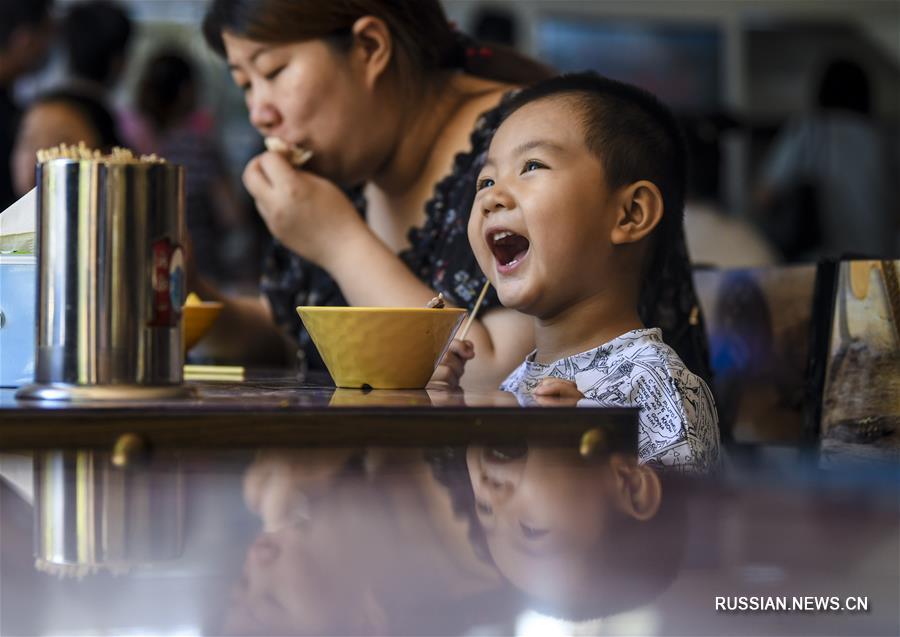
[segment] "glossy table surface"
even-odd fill
[[[375,444],[412,445],[433,442],[466,444],[474,433],[516,438],[523,435],[570,439],[574,435],[581,435],[598,417],[590,410],[572,408],[522,409],[512,394],[491,389],[475,392],[439,390],[361,390],[336,388],[327,384],[328,377],[315,377],[303,380],[286,371],[250,370],[244,380],[190,382],[191,397],[148,401],[108,401],[78,402],[16,400],[14,388],[0,389],[0,449],[60,447],[109,447],[122,435],[130,432],[161,446],[239,447],[256,444]],[[604,420],[612,417],[635,418],[635,410],[602,410]]]
[[[895,635],[900,633],[900,501],[897,466],[887,462],[844,468],[832,457],[825,471],[814,449],[761,446],[730,450],[720,475],[700,477],[664,473],[636,462],[637,426],[634,410],[519,407],[501,392],[347,392],[277,374],[261,372],[242,382],[198,383],[194,399],[141,404],[22,404],[4,389],[0,403],[0,635],[244,635],[334,634],[475,635]],[[122,449],[126,433],[141,444]]]

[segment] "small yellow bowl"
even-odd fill
[[[371,307],[307,307],[297,307],[298,313],[338,387],[355,388],[367,386],[377,389],[419,389],[425,387],[466,313],[464,309],[393,308]]]
[[[208,331],[220,313],[224,304],[220,302],[193,302],[182,307],[184,351],[187,352],[197,344]]]

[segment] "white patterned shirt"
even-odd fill
[[[516,394],[521,403],[529,403],[534,389],[544,377],[554,377],[573,381],[585,398],[579,401],[578,406],[603,407],[639,407],[639,458],[642,463],[653,463],[680,470],[705,472],[717,468],[719,460],[719,440],[718,419],[712,394],[704,381],[688,369],[673,349],[663,342],[659,328],[632,330],[597,348],[562,359],[547,365],[535,362],[533,352],[501,385],[501,389]]]

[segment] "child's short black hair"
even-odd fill
[[[521,91],[510,99],[503,116],[504,120],[524,106],[539,100],[554,97],[572,98],[581,112],[586,146],[601,160],[610,189],[615,189],[642,180],[651,181],[661,190],[664,207],[663,218],[654,233],[664,243],[673,238],[682,226],[687,173],[687,153],[684,139],[673,113],[652,94],[635,86],[607,78],[592,71],[558,76],[537,83]]]

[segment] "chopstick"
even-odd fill
[[[470,328],[483,301],[490,286],[490,282],[486,281],[460,334],[457,338],[461,341],[465,339]]]
[[[234,366],[201,365],[187,364],[184,367],[184,380],[243,380],[245,371],[243,366]]]

